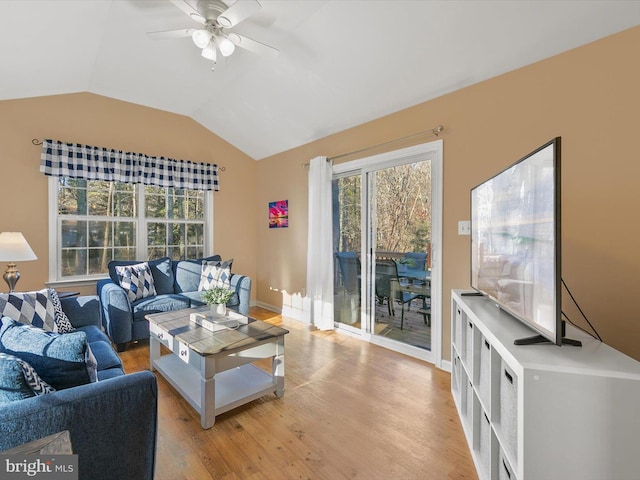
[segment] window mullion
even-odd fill
[[[48,206],[49,256],[49,282],[58,280],[61,276],[60,272],[61,268],[61,264],[60,260],[61,254],[61,237],[60,222],[58,214],[58,177],[48,176]]]
[[[204,233],[204,245],[203,247],[205,256],[214,254],[214,224],[213,220],[214,204],[214,198],[213,191],[207,190],[204,194]]]
[[[138,205],[137,214],[134,218],[136,225],[136,249],[137,253],[136,258],[143,259],[148,259],[147,238],[147,229],[146,208],[145,189],[143,184],[136,184],[136,196]]]

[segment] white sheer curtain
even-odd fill
[[[332,164],[324,157],[316,157],[309,162],[309,202],[307,265],[307,295],[310,301],[307,316],[307,320],[321,330],[329,330],[334,328],[333,311],[333,256],[332,233]]]

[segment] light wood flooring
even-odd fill
[[[287,328],[290,332],[285,338],[286,391],[282,399],[269,395],[217,417],[215,425],[209,430],[202,430],[199,416],[162,377],[158,375],[159,393],[158,443],[155,480],[197,479],[254,480],[306,479],[313,480],[337,480],[342,479],[383,480],[477,479],[475,471],[450,392],[450,375],[426,363],[336,332],[323,332],[260,308],[251,308],[253,317]],[[129,346],[121,355],[127,373],[149,368],[148,341]]]

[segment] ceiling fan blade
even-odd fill
[[[275,48],[242,35],[235,33],[228,33],[229,40],[237,46],[258,54],[266,54],[276,56],[279,54],[279,50]]]
[[[155,40],[171,39],[180,38],[190,37],[196,29],[179,29],[177,30],[160,31],[152,32],[147,32],[147,36],[152,39]]]
[[[173,5],[174,5],[186,14],[195,21],[199,23],[204,24],[206,21],[204,17],[190,4],[184,0],[170,0]]]
[[[255,13],[261,9],[261,4],[256,0],[239,0],[231,6],[220,15],[217,18],[218,23],[224,28],[229,28],[234,26]]]

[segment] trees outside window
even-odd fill
[[[211,196],[210,192],[183,189],[155,187],[104,181],[77,179],[65,177],[51,177],[56,183],[55,231],[51,242],[56,245],[56,271],[52,278],[59,280],[91,278],[105,275],[110,260],[126,260],[153,259],[167,256],[176,259],[204,257],[206,220],[205,207]]]
[[[376,198],[377,250],[392,252],[426,252],[427,246],[431,241],[431,162],[423,161],[380,170],[376,172]]]
[[[431,239],[431,161],[423,161],[377,170],[375,173],[376,203],[376,250],[388,252],[426,252]],[[336,251],[360,251],[361,244],[361,174],[336,178],[333,182],[334,228],[334,247]]]

